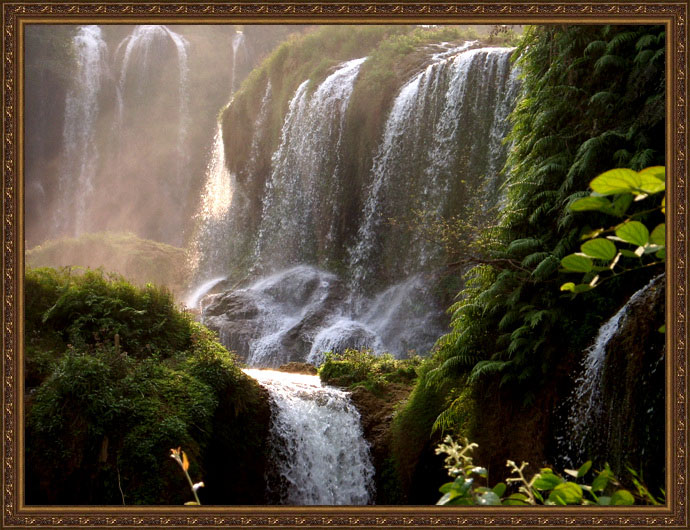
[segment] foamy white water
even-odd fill
[[[268,474],[270,500],[280,504],[295,505],[365,505],[372,503],[374,470],[370,457],[368,443],[363,439],[359,414],[351,402],[347,393],[338,389],[322,385],[318,376],[288,373],[269,370],[245,369],[245,373],[259,382],[270,394],[272,405],[271,431],[272,469]]]

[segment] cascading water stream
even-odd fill
[[[252,136],[250,154],[243,165],[230,164],[237,173],[237,185],[227,214],[212,230],[202,229],[199,239],[198,284],[227,273],[242,259],[254,280],[240,289],[216,296],[204,304],[203,322],[218,331],[224,344],[244,357],[252,366],[273,367],[292,361],[323,362],[323,351],[342,351],[347,348],[372,348],[376,353],[389,352],[398,357],[427,352],[443,329],[443,312],[432,289],[434,268],[442,263],[437,250],[421,237],[395,235],[387,219],[408,215],[415,207],[426,211],[436,218],[460,214],[471,196],[483,195],[490,204],[508,148],[502,141],[519,86],[511,61],[512,48],[474,48],[476,41],[453,47],[444,43],[428,50],[427,66],[402,86],[393,102],[370,168],[353,177],[354,166],[348,158],[353,124],[348,122],[350,102],[364,58],[342,63],[314,87],[308,80],[299,85],[289,103],[277,147],[266,165],[264,112],[272,90],[268,81]],[[248,231],[246,222],[260,207],[261,215]],[[283,293],[265,287],[278,281],[287,287]],[[352,181],[362,188],[353,205]],[[290,289],[304,294],[300,299],[285,297]],[[322,285],[321,291],[303,291],[305,285]],[[340,270],[336,276],[321,269]],[[262,195],[252,202],[249,193]],[[231,152],[225,160],[234,162]]]
[[[77,235],[89,230],[88,221],[88,204],[94,189],[94,179],[98,169],[99,157],[99,148],[96,138],[96,127],[100,109],[98,97],[104,83],[111,75],[107,60],[107,46],[103,39],[100,26],[81,26],[72,40],[75,62],[75,72],[73,76],[73,83],[67,94],[63,132],[64,145],[62,158],[64,165],[60,176],[58,206],[55,211],[54,222],[59,234]]]
[[[232,40],[232,57],[231,80],[231,93],[234,93],[237,89],[237,77],[238,67],[237,69],[238,62],[246,62],[247,58],[246,39],[243,31],[237,31]]]
[[[512,48],[485,48],[467,49],[476,43],[468,42],[462,46],[433,55],[430,64],[402,87],[394,101],[370,173],[372,177],[356,242],[349,250],[352,291],[361,291],[377,273],[374,263],[386,252],[387,220],[413,208],[433,217],[440,217],[449,210],[454,197],[476,194],[477,189],[494,189],[506,154],[506,148],[501,141],[508,129],[507,117],[511,110],[519,87],[516,74],[510,63]],[[408,247],[400,273],[408,275],[429,267],[437,253],[425,239],[416,236]],[[486,196],[487,202],[494,202],[497,198]],[[407,189],[405,194],[395,193],[400,189]]]
[[[572,467],[581,464],[589,457],[588,450],[594,450],[599,441],[593,442],[591,436],[602,426],[598,425],[606,404],[602,402],[602,379],[607,353],[607,346],[619,330],[627,317],[631,307],[661,278],[656,276],[646,285],[634,293],[615,315],[601,326],[593,344],[586,350],[581,369],[581,375],[575,380],[575,386],[568,401],[571,405],[565,422],[566,428],[557,438],[558,457],[562,459],[565,465]]]
[[[305,261],[316,253],[314,233],[322,230],[320,210],[332,208],[342,186],[342,177],[339,170],[341,152],[340,147],[349,100],[360,68],[367,58],[360,58],[343,63],[311,93],[309,80],[301,84],[290,102],[289,109],[282,128],[280,145],[272,158],[272,172],[266,183],[261,222],[257,238],[254,260],[258,267],[266,266],[266,260],[287,265]],[[327,185],[326,197],[318,202],[316,189]]]
[[[374,469],[370,458],[368,445],[363,438],[359,414],[344,391],[322,385],[317,376],[251,369],[246,369],[245,373],[259,381],[268,391],[273,402],[271,426],[273,471],[268,476],[269,490],[269,503],[295,505],[364,505],[372,503]]]
[[[188,111],[188,42],[182,37],[165,26],[155,25],[142,25],[136,27],[132,33],[119,44],[118,49],[124,47],[119,84],[121,92],[124,96],[127,83],[132,83],[135,87],[135,96],[142,97],[147,90],[147,72],[151,70],[151,66],[156,60],[154,49],[154,45],[157,41],[168,39],[173,43],[177,53],[178,83],[177,87],[178,97],[178,115],[179,119],[178,136],[178,151],[182,158],[186,158],[185,144],[190,117]],[[124,104],[121,108],[120,122],[123,123]],[[133,56],[138,57],[133,65]],[[131,107],[136,109],[136,104]]]
[[[227,168],[223,141],[222,128],[219,122],[214,136],[212,149],[206,171],[205,186],[202,194],[200,208],[196,215],[196,219],[198,235],[192,243],[191,261],[190,266],[196,270],[196,276],[201,279],[201,283],[205,284],[210,276],[217,276],[219,271],[223,271],[225,267],[224,260],[227,254],[225,250],[228,236],[228,213],[232,203],[234,194],[234,177]],[[197,299],[195,305],[199,303]]]

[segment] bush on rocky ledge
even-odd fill
[[[183,446],[193,462],[190,471],[194,476],[203,476],[207,487],[201,494],[205,503],[242,504],[263,504],[264,485],[262,479],[270,413],[267,397],[256,383],[241,372],[234,355],[221,346],[211,332],[175,307],[171,294],[151,285],[138,289],[119,277],[107,277],[100,271],[87,271],[77,276],[71,270],[27,269],[25,282],[26,310],[25,370],[28,393],[26,397],[26,492],[27,504],[182,504],[187,498],[186,484],[168,455],[171,447]]]

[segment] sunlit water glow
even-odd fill
[[[268,474],[269,490],[269,503],[294,505],[363,505],[372,503],[374,470],[370,457],[368,445],[362,436],[359,414],[351,402],[347,393],[338,389],[322,385],[318,376],[280,372],[270,370],[244,369],[245,373],[259,382],[269,393],[273,404],[271,426],[271,470]]]

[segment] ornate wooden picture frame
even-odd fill
[[[2,418],[2,528],[47,527],[51,528],[250,527],[341,527],[350,528],[487,527],[688,527],[687,352],[688,329],[687,314],[687,160],[687,2],[518,2],[281,2],[46,2],[22,1],[2,3],[3,130],[2,193]],[[175,23],[193,24],[218,23],[261,24],[289,23],[347,24],[466,23],[477,24],[664,24],[667,32],[666,101],[666,143],[668,205],[667,318],[666,410],[667,506],[656,507],[470,507],[466,508],[425,506],[309,507],[264,506],[256,507],[143,507],[27,506],[24,501],[23,394],[24,154],[24,60],[23,56],[25,28],[30,24]]]

